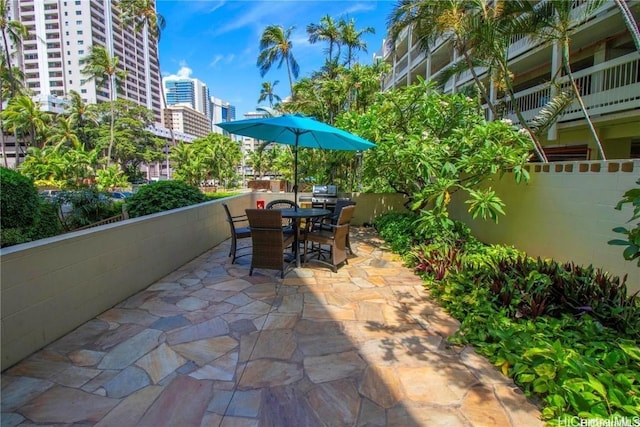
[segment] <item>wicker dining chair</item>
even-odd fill
[[[346,245],[351,220],[355,210],[355,205],[343,207],[337,220],[336,224],[328,224],[330,230],[316,229],[318,230],[308,232],[305,236],[304,253],[303,258],[306,262],[310,260],[326,265],[332,268],[333,272],[337,272],[337,266],[343,263],[348,263]],[[310,255],[316,254],[318,258],[307,258],[308,244],[311,244],[312,251]],[[323,257],[328,257],[330,261],[325,261]],[[329,248],[322,248],[326,246]]]
[[[239,255],[238,254],[238,246],[237,248],[238,239],[242,239],[251,237],[251,232],[248,226],[248,219],[246,215],[240,215],[232,216],[227,203],[222,203],[227,216],[227,221],[229,224],[232,241],[230,250],[229,257],[233,256],[232,263],[235,263],[236,259],[242,256],[249,255],[249,252]],[[243,225],[245,226],[238,226]]]
[[[320,218],[312,224],[312,231],[323,230],[328,231],[332,231],[331,225],[337,225],[338,219],[343,208],[347,206],[355,206],[357,202],[350,200],[337,200],[333,213],[329,216]],[[349,234],[347,234],[346,243],[346,247],[352,255],[353,251],[350,244]]]
[[[251,232],[252,244],[252,257],[250,269],[250,275],[252,275],[254,269],[259,268],[279,270],[283,279],[286,267],[285,258],[285,249],[293,245],[295,239],[294,233],[284,231],[282,227],[282,216],[280,211],[276,209],[272,210],[264,209],[246,209],[246,213],[248,218]]]
[[[296,208],[299,206],[295,202],[287,199],[278,199],[268,202],[264,209],[281,209],[292,208]],[[282,222],[282,226],[288,228],[293,228],[293,219],[289,218],[283,218]]]

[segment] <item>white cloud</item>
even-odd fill
[[[165,78],[172,79],[180,79],[191,78],[192,70],[192,69],[188,67],[185,61],[180,61],[180,65],[181,67],[176,74],[172,74],[165,76]]]
[[[225,54],[227,55],[220,54],[216,54],[213,58],[209,64],[209,67],[214,68],[219,64],[228,64],[232,63],[235,58],[235,54]]]

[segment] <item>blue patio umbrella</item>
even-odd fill
[[[289,114],[281,116],[216,123],[216,125],[231,133],[251,137],[265,141],[280,143],[294,146],[294,155],[295,159],[294,170],[294,200],[297,205],[298,179],[298,147],[317,148],[334,150],[357,151],[366,150],[376,145],[358,136],[301,114]]]

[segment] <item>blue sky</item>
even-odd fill
[[[161,72],[163,76],[180,75],[198,79],[207,84],[212,95],[236,105],[236,118],[241,120],[246,112],[255,111],[260,92],[262,82],[280,80],[274,91],[283,98],[289,95],[289,84],[285,66],[281,69],[273,68],[262,78],[255,63],[259,53],[259,38],[267,25],[295,26],[292,37],[294,55],[300,66],[300,77],[304,77],[323,66],[326,44],[319,42],[313,45],[309,44],[306,28],[309,23],[319,23],[322,16],[329,15],[338,20],[342,17],[355,20],[357,30],[372,26],[376,33],[365,37],[368,52],[359,54],[360,63],[370,64],[374,53],[379,50],[385,37],[386,21],[395,1],[351,0],[282,0],[278,1],[242,0],[225,1],[157,0],[157,11],[166,18],[166,27],[161,36],[160,47]]]

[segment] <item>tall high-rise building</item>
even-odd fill
[[[212,96],[210,99],[212,107],[212,122],[215,126],[212,126],[212,130],[217,133],[222,134],[223,130],[214,124],[225,121],[231,121],[235,120],[236,116],[236,111],[235,106],[231,105],[230,103],[214,97]]]
[[[53,96],[61,97],[73,90],[79,93],[86,102],[92,103],[108,101],[117,98],[130,100],[153,111],[157,122],[161,120],[160,72],[157,66],[157,40],[151,36],[146,29],[136,33],[132,27],[123,25],[117,3],[109,0],[9,0],[9,12],[11,19],[21,21],[27,28],[30,34],[23,41],[18,57],[18,64],[24,73],[26,86],[37,95],[42,97]],[[127,73],[126,79],[120,82],[119,91],[110,94],[107,86],[100,86],[81,71],[93,45],[105,46],[111,57],[118,57],[118,67]]]
[[[210,100],[209,90],[206,84],[199,80],[194,78],[170,76],[162,79],[165,91],[167,106],[180,105],[188,105],[193,109],[203,114],[211,121],[211,112],[212,112]]]

